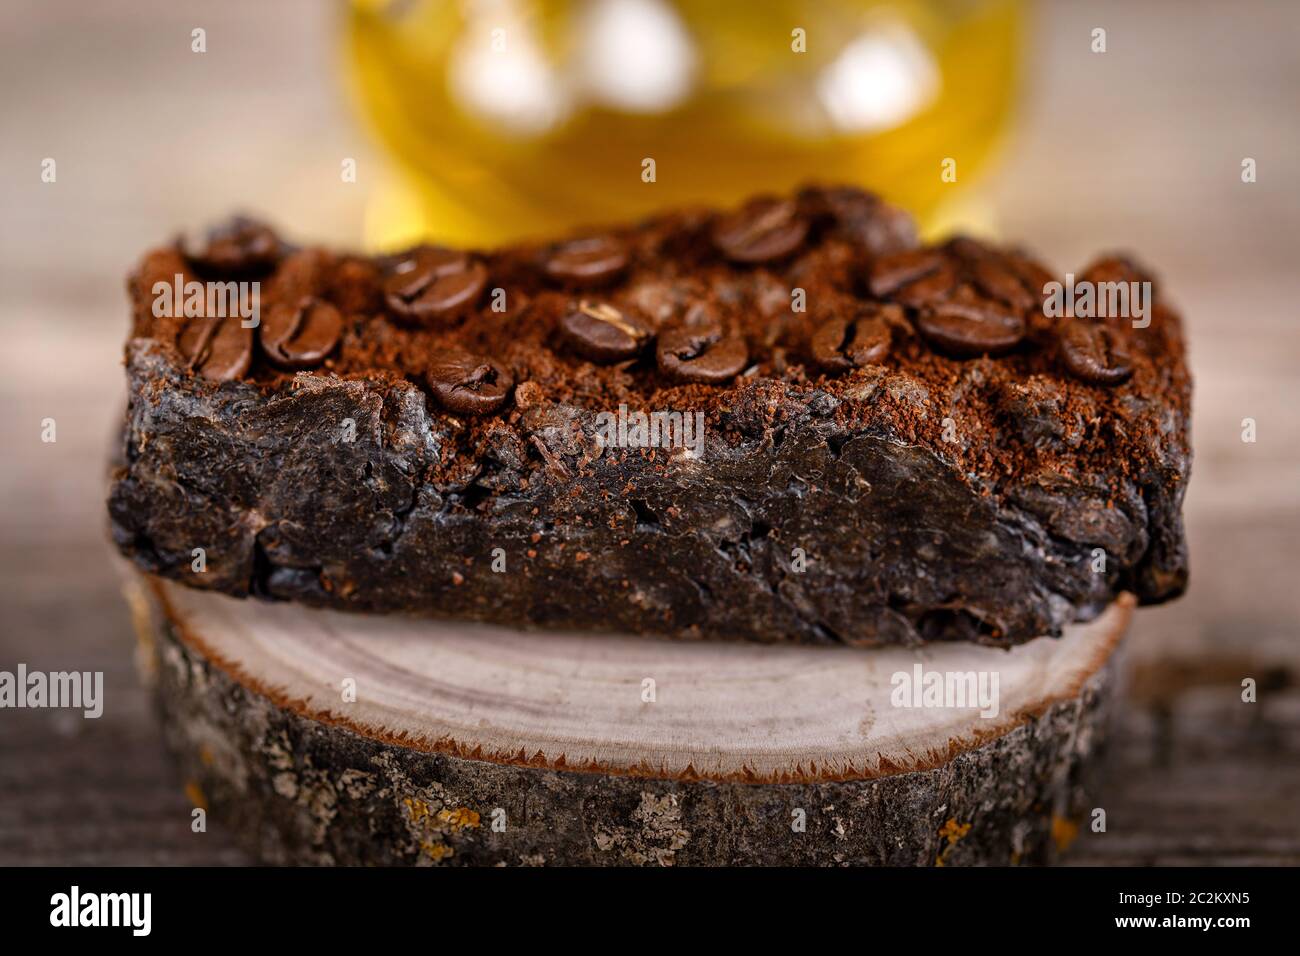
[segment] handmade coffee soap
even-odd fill
[[[1144,316],[1056,317],[1043,304],[1055,274],[1021,251],[961,237],[923,247],[906,215],[857,190],[811,188],[792,196],[758,198],[736,210],[684,210],[639,225],[491,252],[423,247],[380,258],[289,246],[267,227],[238,221],[202,243],[149,252],[130,281],[135,320],[125,353],[130,399],[109,504],[116,544],[141,568],[196,588],[359,611],[400,611],[526,627],[622,631],[673,636],[867,645],[956,639],[1010,646],[1094,617],[1124,590],[1151,604],[1179,595],[1188,574],[1181,508],[1189,472],[1189,383],[1180,322],[1149,275],[1129,260],[1112,256],[1079,273],[1078,282],[1123,282],[1156,289]],[[206,282],[258,282],[261,323],[156,315],[151,289],[176,277]],[[704,422],[698,454],[686,452],[682,422]],[[612,416],[656,426],[611,430],[600,426]]]

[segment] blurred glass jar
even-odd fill
[[[682,203],[732,204],[755,192],[785,190],[805,182],[858,183],[925,217],[964,185],[987,158],[1008,120],[1020,60],[1021,0],[513,0],[350,0],[347,32],[350,69],[360,106],[410,177],[378,193],[367,221],[367,241],[378,247],[426,238],[482,246],[633,218]],[[956,160],[957,183],[941,180],[941,163]]]

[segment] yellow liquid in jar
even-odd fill
[[[924,218],[969,181],[990,154],[1007,122],[1017,78],[1023,9],[1019,0],[825,0],[815,3],[709,0],[351,0],[347,26],[348,66],[360,106],[407,175],[378,194],[368,215],[366,241],[379,248],[425,239],[481,248],[524,238],[562,234],[583,226],[632,220],[672,207],[690,204],[730,206],[755,193],[786,191],[806,182],[853,183],[876,191]],[[941,178],[944,160],[955,160],[956,183]]]

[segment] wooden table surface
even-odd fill
[[[0,668],[102,670],[107,700],[104,717],[90,722],[60,711],[0,711],[0,864],[246,863],[219,827],[192,834],[188,799],[163,750],[151,705],[133,673],[131,628],[105,532],[103,463],[123,401],[119,350],[125,326],[124,276],[137,252],[176,230],[201,225],[240,206],[292,224],[296,233],[347,245],[360,236],[370,185],[385,174],[381,158],[349,113],[338,79],[337,8],[307,0],[192,5],[158,0],[122,5],[20,1],[0,8],[0,86],[8,93],[0,121],[0,324],[0,420],[2,527]],[[1139,613],[1128,645],[1129,683],[1104,792],[1108,832],[1082,834],[1071,857],[1077,863],[1300,863],[1300,456],[1300,268],[1300,201],[1295,91],[1300,82],[1300,5],[1283,2],[1112,2],[1042,6],[1030,37],[1031,88],[1018,130],[970,202],[1064,270],[1081,265],[1092,252],[1119,247],[1141,250],[1186,313],[1196,383],[1193,478],[1186,503],[1193,563],[1192,586],[1182,601]],[[195,25],[207,29],[209,53],[191,54],[188,36]],[[339,183],[339,161],[358,158],[359,183]],[[1094,26],[1108,29],[1108,54],[1088,51]],[[1259,681],[1259,703],[1240,702],[1243,677]],[[1258,183],[1239,181],[1243,157],[1257,159]],[[44,157],[57,159],[57,183],[39,181]],[[1257,421],[1258,441],[1240,441],[1243,418]],[[44,418],[57,421],[56,443],[39,439]]]

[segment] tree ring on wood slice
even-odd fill
[[[277,863],[394,864],[862,864],[933,865],[1046,862],[1069,841],[1085,814],[1084,779],[1103,735],[1116,651],[1134,604],[1127,594],[1090,623],[1007,650],[952,643],[913,648],[818,648],[676,642],[615,635],[546,634],[395,616],[366,616],[232,598],[135,575],[127,587],[144,614],[168,741],[217,824],[230,828],[260,859]],[[923,688],[931,673],[997,680],[997,715],[981,717],[981,706],[898,706],[919,664]]]

